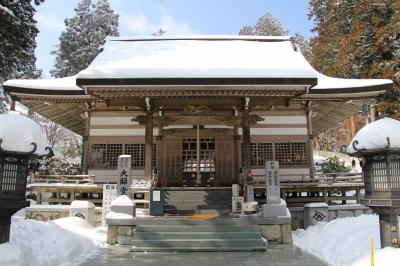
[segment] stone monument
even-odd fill
[[[130,188],[132,183],[131,176],[131,155],[121,155],[118,157],[117,176],[117,196],[124,195],[128,195],[126,196],[130,197]]]
[[[286,206],[286,202],[280,198],[280,189],[279,166],[279,161],[266,161],[265,171],[266,179],[266,201],[267,203],[263,205],[262,210],[262,216],[266,218],[271,218],[283,216],[287,216],[288,211]]]

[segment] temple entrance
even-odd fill
[[[201,138],[199,141],[199,151],[197,151],[197,147],[198,143],[196,138],[183,138],[182,141],[182,186],[193,186],[197,185],[204,186],[210,186],[214,183],[215,175],[215,138]]]
[[[228,130],[201,129],[200,138],[197,138],[196,129],[184,130],[164,131],[165,136],[163,141],[164,149],[163,156],[165,159],[161,172],[161,179],[166,186],[184,186],[188,187],[199,186],[229,186],[235,179],[235,171],[237,152],[234,147],[236,141],[233,134],[233,130],[227,129]]]

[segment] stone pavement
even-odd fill
[[[138,265],[158,265],[185,266],[189,265],[200,266],[200,265],[209,266],[215,265],[232,266],[268,265],[275,266],[313,266],[328,265],[328,264],[293,245],[267,245],[265,252],[167,252],[129,252],[129,246],[109,246],[101,250],[97,256],[79,265],[82,266],[96,266],[109,265],[113,266]]]

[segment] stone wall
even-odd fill
[[[117,245],[115,244],[124,245],[131,245],[134,235],[136,229],[136,225],[108,225],[107,236],[107,244],[112,245]]]
[[[25,209],[25,219],[31,219],[39,221],[48,221],[61,218],[69,217],[70,205],[34,205]],[[102,207],[95,207],[95,226],[101,226],[102,220]]]
[[[328,206],[328,215],[325,221],[329,221],[333,220],[337,218],[354,217],[358,216],[362,214],[370,214],[374,212],[367,207],[359,204],[352,204],[350,205],[334,205]],[[289,207],[290,212],[292,217],[292,221],[291,226],[292,230],[295,230],[304,228],[304,219],[305,221],[304,212],[304,207]]]
[[[291,228],[290,224],[267,224],[265,225],[259,225],[260,227],[261,232],[264,238],[268,240],[268,243],[285,244],[290,244],[292,243],[292,239]]]

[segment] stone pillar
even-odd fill
[[[396,207],[373,207],[373,210],[379,214],[380,236],[381,246],[382,248],[387,247],[400,248],[400,235],[399,230],[400,220],[399,222],[400,216],[400,208]]]
[[[308,226],[317,224],[319,222],[328,222],[329,220],[329,212],[327,203],[312,203],[304,205],[304,228],[306,229]]]
[[[131,192],[130,188],[132,184],[131,173],[131,164],[132,160],[131,155],[121,155],[118,157],[117,176],[117,194],[118,196],[123,195],[128,195],[130,198]]]
[[[153,113],[149,110],[146,115],[145,134],[145,166],[144,177],[147,181],[152,179],[152,161],[153,141]]]
[[[250,124],[248,118],[249,113],[246,109],[243,114],[242,121],[242,129],[243,149],[243,161],[242,163],[244,176],[246,180],[248,172],[251,171],[251,147],[250,142],[251,144],[250,128]]]

